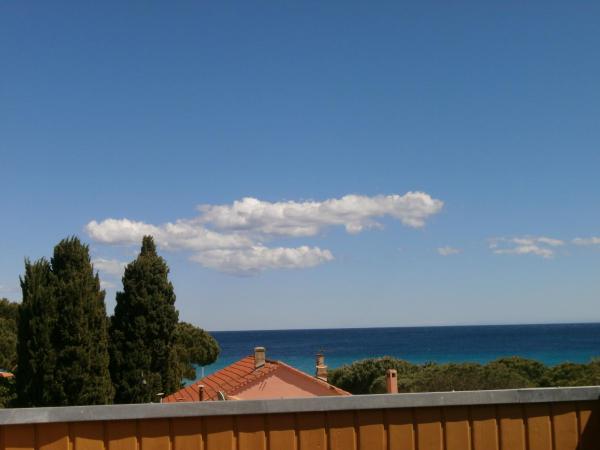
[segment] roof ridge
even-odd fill
[[[350,395],[352,394],[342,389],[335,386],[328,382],[317,377],[314,377],[307,373],[285,363],[280,361],[279,364],[283,367],[289,370],[301,375],[306,378],[327,386],[332,389],[344,395]]]
[[[219,391],[229,395],[235,395],[251,384],[259,382],[263,379],[282,369],[289,371],[330,389],[334,392],[340,395],[351,395],[351,394],[327,382],[302,371],[279,360],[265,359],[265,364],[260,367],[255,367],[254,355],[249,355],[220,369],[165,397],[163,401],[170,402],[177,401],[178,398],[190,396],[193,402],[200,397],[198,385],[205,385],[204,400],[215,400]]]

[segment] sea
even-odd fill
[[[330,370],[362,359],[385,356],[400,358],[413,363],[435,362],[440,363],[457,362],[472,362],[485,363],[498,358],[515,355],[540,361],[548,365],[554,365],[564,362],[586,363],[595,357],[600,357],[600,323],[578,324],[508,325],[412,327],[328,329],[269,330],[261,331],[218,331],[210,333],[218,340],[222,352],[214,364],[204,367],[197,367],[197,378],[209,374],[253,353],[254,346],[265,346],[267,359],[280,360],[308,373],[313,373],[315,369],[315,354],[323,352]]]

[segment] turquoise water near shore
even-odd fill
[[[511,325],[424,327],[329,329],[246,331],[221,331],[212,333],[221,346],[221,354],[217,362],[204,368],[204,374],[207,375],[252,353],[255,346],[266,346],[267,358],[281,360],[309,373],[313,373],[315,354],[321,350],[325,353],[328,366],[333,368],[365,358],[389,355],[416,363],[431,361],[440,363],[453,362],[477,362],[484,363],[500,357],[516,355],[537,360],[551,366],[563,362],[587,362],[592,358],[600,355],[600,323],[582,324]],[[197,367],[197,377],[201,376],[202,368]]]

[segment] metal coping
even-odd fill
[[[215,401],[180,403],[56,407],[0,409],[0,425],[32,424],[66,422],[121,420],[137,420],[146,419],[260,414],[290,413],[403,408],[503,404],[545,403],[600,400],[600,385],[592,387],[543,388],[503,390],[415,393],[344,396],[259,400]]]

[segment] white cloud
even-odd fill
[[[104,280],[105,279],[100,279],[100,283],[101,289],[107,290],[108,289],[114,289],[118,286],[116,284],[110,281]]]
[[[102,289],[115,289],[119,283],[119,281],[122,276],[127,263],[114,259],[96,258],[92,260],[93,267],[99,271],[100,279],[100,284]]]
[[[97,258],[92,261],[94,268],[101,272],[111,276],[120,277],[122,276],[127,263],[113,259]]]
[[[538,237],[534,236],[526,236],[524,237],[502,238],[494,238],[490,239],[490,249],[496,254],[508,254],[523,255],[530,254],[540,256],[547,259],[552,258],[555,254],[556,247],[564,245],[564,241],[558,239],[550,238],[542,236]]]
[[[551,246],[555,247],[564,245],[564,241],[552,238],[544,237],[537,237],[537,242]]]
[[[461,253],[462,249],[455,248],[448,246],[443,246],[445,247],[440,247],[437,249],[438,253],[442,256],[448,256]]]
[[[143,235],[159,235],[159,230],[157,227],[137,221],[133,221],[126,219],[107,219],[99,223],[94,220],[88,223],[85,228],[91,238],[100,243],[117,244],[130,244],[134,242],[141,242]]]
[[[204,266],[226,272],[241,274],[252,274],[267,269],[293,269],[313,267],[335,259],[329,250],[323,250],[317,247],[312,248],[305,246],[294,248],[287,248],[283,247],[271,248],[260,246],[254,246],[246,249],[225,249],[211,250],[194,255],[191,259],[200,263]]]
[[[199,207],[200,215],[191,219],[181,219],[160,225],[155,225],[123,218],[89,222],[85,228],[90,237],[98,242],[113,245],[138,245],[144,235],[153,235],[158,246],[167,250],[184,250],[192,252],[191,259],[207,267],[231,273],[252,273],[266,269],[311,267],[334,259],[331,252],[317,247],[266,247],[263,242],[286,237],[305,237],[317,235],[329,226],[343,226],[348,233],[355,234],[368,229],[382,227],[377,220],[386,216],[399,220],[404,225],[415,228],[423,227],[427,219],[441,210],[444,203],[423,192],[409,192],[403,195],[372,196],[347,195],[338,199],[329,199],[324,201],[286,202],[269,202],[247,197],[227,205],[203,205]]]
[[[595,237],[583,238],[576,238],[572,240],[573,244],[583,246],[587,246],[600,245],[600,237],[597,237],[593,236]]]
[[[179,220],[174,223],[169,223],[159,226],[152,225],[137,221],[132,221],[128,219],[115,219],[109,218],[100,222],[94,221],[89,222],[85,228],[90,237],[98,242],[108,244],[139,244],[144,235],[152,235],[158,245],[166,249],[202,250],[224,248],[240,248],[252,245],[252,241],[248,238],[237,234],[222,234],[208,229],[196,220]]]
[[[416,228],[424,226],[426,219],[440,211],[444,203],[423,192],[409,192],[403,195],[380,195],[371,197],[358,195],[347,195],[338,199],[329,199],[321,202],[315,201],[297,202],[293,201],[281,202],[268,202],[248,197],[228,205],[203,205],[199,207],[201,214],[199,220],[221,230],[232,230],[257,233],[263,235],[298,236],[315,236],[326,226],[344,226],[348,233],[358,233],[366,229],[381,226],[374,219],[389,216],[396,219],[405,225]]]

